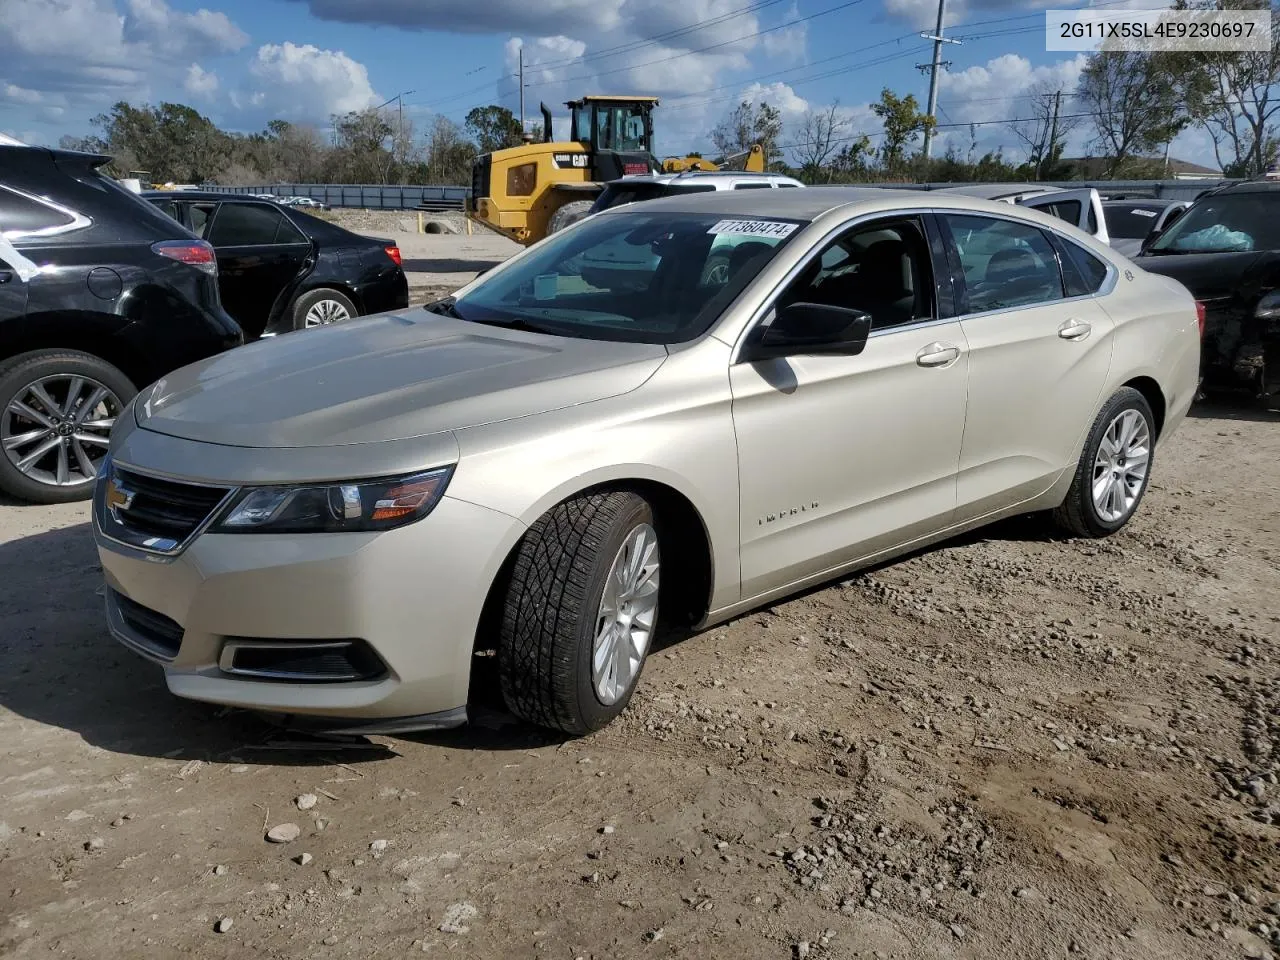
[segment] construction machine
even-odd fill
[[[653,152],[653,111],[660,101],[652,96],[590,96],[565,104],[570,110],[569,141],[553,142],[551,111],[542,103],[543,140],[483,154],[473,162],[471,192],[465,206],[468,218],[523,245],[529,245],[583,217],[607,182],[626,175],[727,169],[764,172],[764,153],[761,145],[715,162],[695,155],[658,159]]]

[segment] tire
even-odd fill
[[[20,354],[0,365],[0,491],[24,501],[46,504],[71,502],[90,498],[113,422],[136,392],[136,387],[120,370],[97,357],[80,351],[47,349]],[[18,437],[30,438],[14,445]]]
[[[572,499],[556,506],[533,525],[518,548],[506,595],[497,647],[497,664],[502,694],[508,710],[525,721],[579,736],[602,728],[622,712],[634,692],[659,620],[660,541],[651,506],[641,497],[631,492],[604,491]],[[651,572],[651,578],[634,577],[650,585],[634,595],[648,614],[630,619],[624,603],[617,603],[618,616],[605,616],[606,590],[618,564],[640,552],[640,569]],[[608,620],[617,625],[623,615],[640,628],[622,641],[627,657],[603,658],[606,667],[598,672],[592,668],[599,625]],[[623,663],[626,677],[610,671],[608,663]]]
[[[580,200],[567,203],[557,209],[550,219],[548,226],[548,235],[558,232],[582,219],[589,213],[594,201],[588,200]]]
[[[1151,408],[1142,394],[1133,388],[1123,387],[1110,398],[1096,417],[1085,444],[1065,501],[1053,513],[1054,522],[1064,530],[1079,537],[1099,538],[1111,535],[1123,527],[1134,515],[1148,487],[1154,459],[1155,423]],[[1110,495],[1094,496],[1095,483],[1106,479],[1109,473],[1113,482],[1105,488]],[[1145,458],[1139,479],[1134,455],[1143,450]],[[1117,439],[1129,441],[1113,453]]]
[[[295,301],[293,307],[293,330],[302,330],[358,317],[359,313],[354,303],[344,294],[332,288],[318,288],[300,295]],[[320,319],[324,316],[331,316],[333,319]],[[307,320],[310,313],[312,323]]]

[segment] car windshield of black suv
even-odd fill
[[[1280,249],[1280,191],[1265,193],[1229,193],[1202,199],[1195,204],[1148,248],[1148,254],[1178,254],[1235,252]]]
[[[643,213],[643,207],[633,212],[598,215],[546,240],[460,297],[426,307],[473,322],[509,326],[552,334],[593,339],[669,344],[691,340],[705,332],[719,315],[804,224],[800,221],[774,218],[758,219],[703,213]]]

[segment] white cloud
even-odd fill
[[[303,121],[321,121],[330,115],[360,110],[378,103],[380,99],[371,86],[366,66],[340,51],[320,49],[311,44],[299,45],[288,42],[261,46],[249,67],[250,77],[243,92],[232,99],[234,103],[249,112],[269,117]]]
[[[38,91],[25,88],[9,82],[0,87],[0,99],[11,103],[23,105],[38,105],[44,103],[47,99],[46,95]]]
[[[802,61],[807,50],[808,22],[802,22],[766,34],[762,37],[764,50],[767,55],[776,59]],[[800,12],[794,1],[784,18],[786,23],[800,18]]]
[[[193,57],[236,51],[247,42],[247,36],[223,14],[200,8],[192,13],[175,11],[163,0],[124,0],[126,7],[117,7],[117,0],[0,0],[0,83],[16,84],[45,94],[60,93],[79,104],[105,104],[117,99],[137,99],[152,96],[153,84],[161,89],[177,83]]]
[[[182,88],[191,96],[203,99],[211,99],[216,93],[219,86],[219,78],[215,72],[205,70],[195,63],[189,65]]]

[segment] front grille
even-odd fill
[[[181,625],[164,615],[140,604],[112,589],[108,598],[125,630],[125,636],[120,638],[144,653],[163,660],[172,660],[178,653],[184,631]]]
[[[103,532],[112,538],[142,549],[165,553],[175,552],[209,520],[231,491],[228,487],[211,486],[163,479],[113,465],[99,482],[95,497],[97,517]]]

